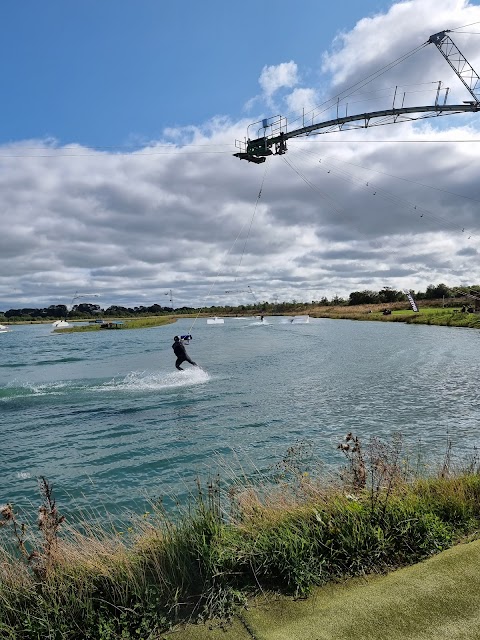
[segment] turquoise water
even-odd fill
[[[174,325],[139,330],[68,334],[52,334],[50,326],[15,326],[10,333],[0,334],[0,431],[2,458],[0,477],[0,504],[11,500],[21,508],[38,501],[37,476],[44,475],[53,483],[58,504],[65,514],[88,508],[104,508],[114,513],[142,512],[150,499],[173,494],[181,500],[195,487],[195,481],[221,469],[224,474],[267,470],[282,458],[288,447],[303,439],[313,443],[316,454],[328,464],[343,463],[335,445],[351,429],[365,440],[372,435],[388,438],[394,431],[402,431],[407,442],[434,452],[444,452],[447,432],[457,451],[474,446],[479,432],[480,333],[476,330],[384,323],[343,321],[320,319],[301,325],[287,323],[281,318],[270,318],[267,326],[250,319],[226,319],[224,325],[207,325],[204,318],[197,321],[192,331],[194,339],[186,350],[201,367],[175,371],[172,336],[189,331],[193,320],[180,320]]]

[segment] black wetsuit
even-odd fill
[[[196,363],[190,359],[182,342],[180,340],[173,343],[172,348],[174,352],[177,357],[175,364],[176,368],[180,370],[183,370],[180,365],[185,361],[186,361],[195,366],[196,366]]]

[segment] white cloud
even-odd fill
[[[264,66],[259,79],[259,83],[266,98],[270,100],[277,91],[282,88],[292,88],[298,84],[298,71],[297,64],[292,61],[278,64],[279,65]]]
[[[480,7],[465,0],[410,0],[394,3],[386,13],[360,20],[351,31],[339,34],[333,44],[332,51],[325,54],[323,60],[323,71],[331,74],[333,90],[337,93],[368,77],[374,72],[426,42],[432,34],[447,29],[452,29],[480,20]],[[420,86],[414,88],[413,84],[442,80],[456,92],[462,88],[459,81],[435,47],[431,44],[367,86],[365,91],[396,85],[409,85],[411,91],[419,90]],[[480,67],[477,36],[468,33],[451,34],[457,45],[473,66]],[[432,85],[429,95],[434,95],[436,86]]]
[[[311,88],[297,88],[285,97],[286,106],[289,112],[302,113],[302,110],[309,111],[313,110],[319,101],[317,91]]]

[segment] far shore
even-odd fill
[[[429,301],[428,305],[421,306],[416,313],[403,302],[386,304],[322,306],[300,304],[293,310],[278,312],[274,310],[256,310],[240,313],[223,313],[219,310],[208,312],[185,314],[175,314],[159,316],[105,318],[103,324],[95,323],[93,319],[67,319],[72,326],[65,328],[54,328],[55,333],[67,333],[115,329],[134,329],[154,327],[176,322],[178,319],[199,318],[204,319],[216,315],[227,318],[232,317],[241,317],[250,318],[261,314],[267,318],[271,316],[283,316],[308,315],[312,318],[322,318],[364,321],[397,322],[412,324],[422,324],[471,328],[480,328],[480,313],[463,312],[461,306],[453,307],[444,307],[437,301],[435,307],[433,301]],[[9,326],[29,324],[52,325],[54,320],[38,320],[10,322],[2,318],[1,323]]]

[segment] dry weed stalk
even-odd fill
[[[354,491],[361,491],[369,487],[372,513],[380,506],[380,514],[384,515],[388,501],[395,488],[403,484],[405,480],[405,471],[402,466],[400,457],[403,445],[401,434],[397,433],[393,434],[392,443],[388,444],[375,437],[371,439],[364,455],[359,438],[350,432],[346,436],[344,441],[337,446],[345,455],[349,463],[346,474],[341,478],[349,483]]]
[[[451,470],[452,441],[448,434],[447,435],[446,449],[442,466],[440,473],[440,478],[446,478],[450,476]]]
[[[479,464],[480,460],[479,449],[475,444],[472,449],[472,452],[466,455],[465,460],[464,473],[471,475],[480,473],[480,468]]]
[[[43,503],[39,508],[38,527],[42,535],[42,550],[35,549],[29,550],[26,543],[27,524],[20,522],[11,504],[0,506],[0,527],[11,525],[13,529],[13,535],[21,554],[37,578],[44,580],[54,563],[54,558],[58,543],[58,533],[60,525],[64,522],[65,518],[59,514],[53,496],[53,487],[42,475],[39,480],[40,491],[43,498]]]
[[[0,528],[10,524],[13,528],[13,534],[19,549],[23,557],[29,561],[31,555],[28,550],[25,543],[26,537],[26,527],[25,523],[20,523],[17,518],[12,505],[8,503],[0,506]]]
[[[43,552],[34,551],[30,561],[33,571],[41,578],[45,578],[48,573],[53,566],[55,553],[58,546],[58,534],[60,526],[64,521],[65,517],[60,515],[57,509],[55,500],[53,497],[53,487],[44,476],[40,476],[39,481],[40,492],[43,498],[43,503],[39,508],[39,513],[37,523],[43,539]]]
[[[382,517],[385,513],[387,503],[394,489],[400,485],[403,481],[403,475],[400,463],[400,456],[403,446],[402,435],[396,432],[392,437],[392,444],[388,444],[375,437],[370,442],[368,450],[370,478],[371,504],[372,512],[379,502],[382,501],[381,508]]]
[[[353,490],[358,491],[364,489],[366,485],[366,466],[359,438],[353,435],[350,431],[345,437],[344,442],[340,443],[337,448],[343,452],[349,463],[348,471],[350,478]]]

